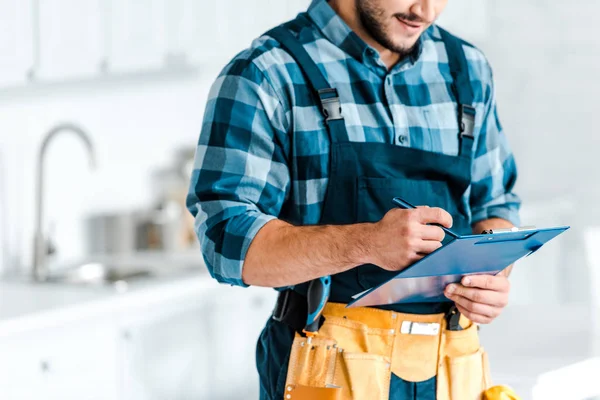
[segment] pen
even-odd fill
[[[399,207],[405,209],[412,209],[416,208],[415,206],[405,200],[402,199],[398,197],[396,197],[391,201]],[[444,230],[444,232],[455,238],[457,238],[460,236],[455,233],[449,229],[439,224],[433,223],[431,224],[427,224],[430,225],[437,226]]]

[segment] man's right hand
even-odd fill
[[[366,259],[368,263],[374,264],[386,270],[393,271],[399,271],[407,267],[440,247],[446,233],[440,227],[427,224],[435,223],[450,228],[452,224],[452,216],[446,211],[440,208],[418,207],[414,209],[404,209],[396,208],[391,210],[378,222],[373,224],[369,230],[366,249]]]

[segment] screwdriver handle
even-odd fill
[[[307,336],[314,336],[318,330],[321,315],[325,305],[328,300],[330,292],[331,278],[330,276],[325,276],[311,281],[309,285],[307,293],[308,313],[306,325],[303,331]]]

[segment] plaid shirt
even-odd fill
[[[284,214],[287,221],[298,225],[317,224],[320,218],[329,174],[328,165],[330,144],[321,113],[297,64],[273,39],[264,36],[255,40],[250,48],[237,55],[224,69],[214,83],[210,92],[198,144],[187,204],[195,219],[195,227],[207,266],[212,276],[221,282],[245,286],[241,278],[244,258],[252,240],[265,223]],[[414,53],[388,70],[376,51],[359,38],[324,0],[314,0],[307,12],[315,25],[304,32],[300,39],[331,85],[338,89],[350,141],[360,142],[383,142],[451,155],[458,154],[456,106],[450,87],[451,81],[446,52],[436,25],[430,27],[421,37]],[[497,117],[492,71],[484,55],[474,47],[464,45],[476,106],[474,163],[472,169],[472,182],[462,200],[470,212],[471,223],[497,216],[518,224],[519,199],[512,191],[516,178],[515,162]]]

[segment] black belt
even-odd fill
[[[301,333],[306,324],[308,311],[307,302],[307,297],[293,290],[286,290],[279,293],[272,317],[276,321],[286,324],[297,332]],[[452,330],[463,330],[459,324],[460,314],[454,304],[446,314],[447,329]],[[325,321],[322,316],[320,325]]]

